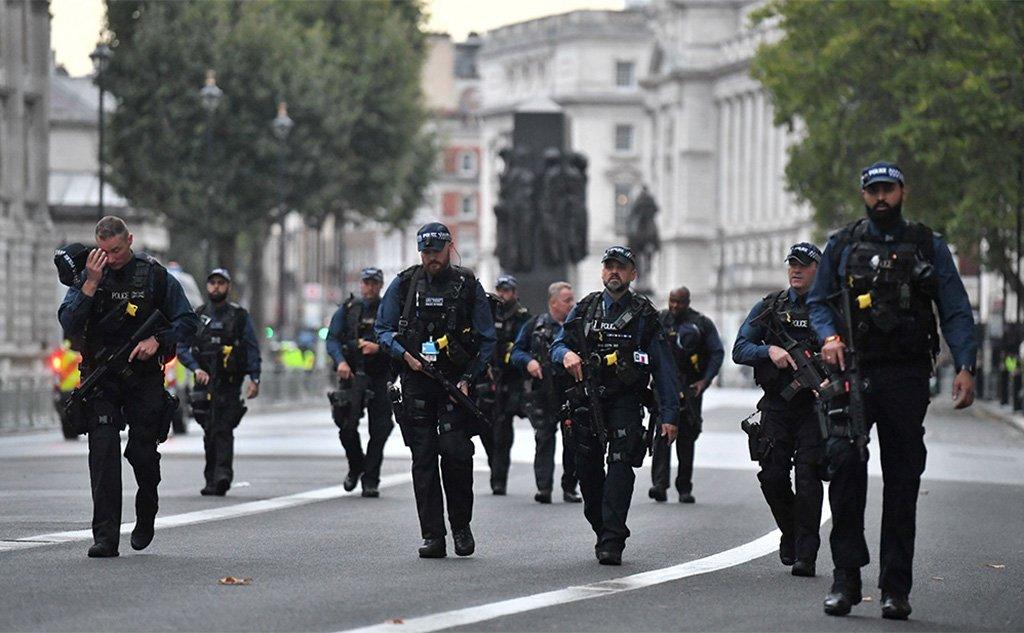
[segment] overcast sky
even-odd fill
[[[539,17],[580,9],[609,9],[622,10],[626,0],[427,0],[427,9],[430,15],[427,25],[428,30],[450,33],[456,40],[463,40],[471,30],[482,33],[500,26]],[[88,56],[93,49],[103,26],[105,7],[103,0],[51,0],[52,27],[51,44],[55,52],[57,62],[63,64],[74,77],[91,73],[91,62]]]

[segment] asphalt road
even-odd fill
[[[508,497],[490,496],[483,450],[479,450],[474,527],[478,553],[466,559],[418,560],[419,536],[405,450],[396,431],[388,445],[381,499],[363,499],[339,490],[346,467],[327,409],[255,415],[242,422],[236,444],[236,485],[225,498],[201,497],[202,439],[194,435],[172,438],[163,447],[160,524],[153,544],[142,553],[132,551],[124,535],[119,559],[86,559],[90,510],[85,442],[65,443],[54,434],[0,437],[0,631],[96,630],[337,631],[378,625],[385,630],[613,631],[622,630],[1024,630],[1024,433],[978,415],[951,412],[944,395],[934,401],[927,423],[929,460],[919,504],[914,615],[906,624],[879,618],[875,562],[863,571],[868,600],[845,619],[823,616],[820,603],[829,588],[831,567],[825,523],[817,579],[796,579],[778,562],[773,522],[761,496],[738,423],[752,408],[754,392],[717,391],[708,396],[705,431],[699,442],[694,506],[648,500],[649,468],[640,469],[629,522],[632,533],[620,568],[600,567],[593,558],[593,537],[579,505],[534,503],[529,425],[519,423]],[[875,463],[869,495],[867,529],[872,558],[877,558],[881,482]],[[125,521],[131,523],[133,480],[125,462]],[[228,575],[253,579],[248,586],[221,586],[217,580]]]

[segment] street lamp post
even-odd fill
[[[211,239],[213,224],[212,202],[212,153],[213,131],[213,117],[223,96],[223,91],[216,85],[216,72],[211,69],[206,72],[205,86],[199,91],[201,103],[207,114],[205,134],[205,161],[204,177],[206,181],[206,200],[207,204],[206,217],[205,254],[205,269],[210,270],[212,265],[210,238]]]
[[[90,55],[95,71],[95,79],[99,92],[98,121],[99,125],[98,154],[98,170],[99,184],[98,215],[100,219],[105,216],[104,192],[105,184],[104,154],[105,118],[104,106],[105,88],[105,75],[113,54],[112,50],[105,43],[100,43]]]
[[[287,104],[283,101],[278,104],[277,116],[272,120],[272,129],[280,144],[278,167],[278,201],[277,220],[279,224],[278,257],[278,282],[277,321],[279,333],[284,331],[286,313],[285,304],[285,264],[286,250],[285,246],[286,190],[286,161],[287,139],[294,125],[293,120],[287,115]]]

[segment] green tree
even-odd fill
[[[194,245],[209,239],[216,261],[233,267],[240,238],[256,260],[270,225],[276,221],[280,183],[286,184],[286,209],[300,211],[311,224],[319,225],[326,216],[380,219],[400,226],[419,204],[435,159],[422,129],[425,116],[418,87],[423,55],[420,4],[409,0],[371,0],[360,2],[279,1],[165,2],[150,0],[108,0],[108,30],[115,55],[106,79],[120,106],[112,119],[108,156],[114,183],[134,205],[164,213],[178,242]],[[207,69],[213,69],[224,97],[209,119],[198,96]],[[283,100],[295,125],[284,144],[273,135],[270,123]],[[260,288],[259,266],[251,266],[253,290]]]
[[[1024,2],[899,0],[813,2],[778,0],[756,13],[753,20],[780,26],[784,36],[777,42],[760,46],[752,66],[752,75],[763,83],[775,104],[776,122],[802,131],[801,140],[790,149],[786,175],[790,190],[813,206],[819,226],[828,230],[864,214],[857,194],[859,168],[876,160],[897,161],[907,174],[909,215],[945,232],[962,252],[975,252],[983,238],[987,244],[987,263],[1003,273],[1019,294],[1022,288],[1010,265],[1015,253],[1015,214],[1024,204]]]

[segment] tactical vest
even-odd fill
[[[236,378],[243,377],[247,370],[247,352],[243,340],[243,334],[246,321],[246,312],[242,307],[234,303],[230,303],[221,310],[217,317],[210,306],[204,304],[195,311],[201,316],[208,316],[209,320],[192,350],[201,368],[212,376],[221,376]]]
[[[493,362],[494,367],[503,370],[510,368],[511,352],[520,328],[531,318],[527,309],[517,300],[509,306],[502,304],[498,305],[495,317],[496,343]]]
[[[530,325],[530,355],[544,367],[544,371],[554,370],[557,366],[552,364],[550,360],[550,350],[558,324],[551,316],[549,312],[545,312],[534,319]],[[538,390],[543,388],[543,380],[532,379],[532,390]]]
[[[854,345],[863,360],[931,360],[939,350],[938,330],[933,308],[937,287],[932,261],[934,257],[933,233],[927,226],[917,223],[907,223],[901,241],[885,241],[882,236],[870,234],[868,220],[862,219],[837,233],[834,251],[840,256],[845,248],[849,250],[842,282],[849,286]]]
[[[767,318],[775,318],[787,335],[799,343],[807,343],[815,353],[819,350],[815,334],[810,324],[810,317],[806,299],[802,302],[791,300],[788,289],[766,295],[763,300],[764,309],[771,311],[772,316]],[[769,359],[755,366],[755,381],[769,395],[780,396],[781,390],[794,380],[794,373],[791,368],[781,369],[774,365]],[[785,348],[786,341],[766,326],[765,344]]]
[[[660,324],[657,311],[646,297],[630,292],[631,302],[621,314],[613,318],[605,314],[602,292],[594,292],[583,298],[576,307],[577,323],[574,327],[576,337],[583,336],[587,356],[583,359],[588,371],[596,371],[597,383],[604,388],[604,393],[610,396],[634,390],[639,396],[640,390],[648,386],[651,376],[650,345]],[[584,346],[574,345],[573,349],[582,350]]]
[[[372,300],[365,307],[363,301],[350,295],[345,304],[345,322],[343,327],[341,343],[352,351],[346,351],[346,357],[352,354],[358,354],[358,358],[346,358],[351,366],[355,362],[363,362],[368,373],[375,373],[386,368],[387,360],[386,355],[382,353],[366,356],[358,350],[358,340],[377,342],[377,338],[374,330],[379,299]]]
[[[442,279],[429,283],[425,272],[418,264],[400,273],[398,290],[400,301],[400,315],[398,334],[401,343],[422,352],[425,343],[432,342],[432,347],[437,350],[435,365],[445,375],[452,377],[462,374],[479,351],[479,342],[472,326],[472,313],[475,303],[476,278],[471,272],[463,268],[454,266],[441,274]]]
[[[162,308],[163,295],[166,291],[166,270],[152,257],[139,253],[127,265],[118,271],[108,269],[94,294],[89,317],[86,323],[82,343],[83,364],[90,366],[102,349],[124,344],[155,310]],[[144,362],[146,367],[159,370],[160,358],[156,356]]]
[[[702,329],[701,324],[704,317],[698,312],[690,309],[687,313],[684,321],[677,323],[674,316],[670,311],[665,310],[660,313],[661,324],[669,335],[670,348],[679,374],[684,380],[683,386],[697,380],[706,368],[710,359],[703,353],[706,349],[705,340],[706,332]]]

